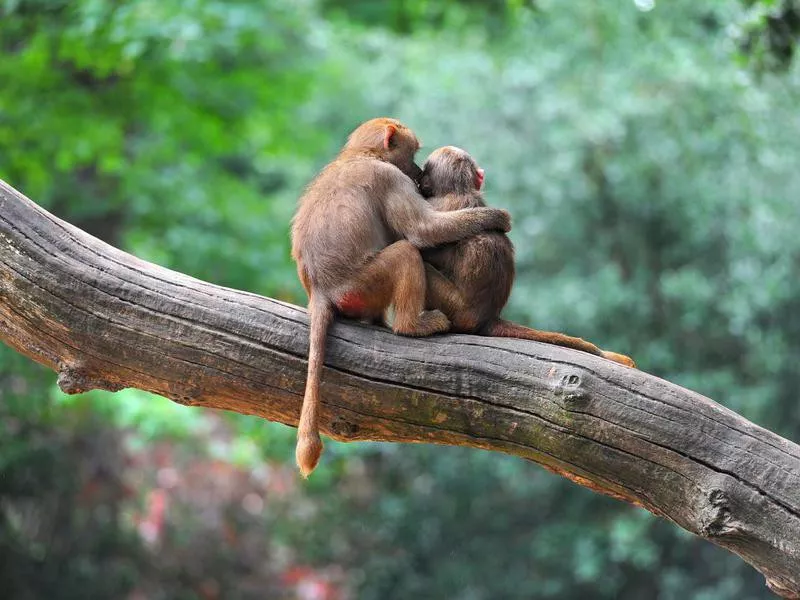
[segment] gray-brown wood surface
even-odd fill
[[[375,440],[463,445],[503,452],[530,459],[585,486],[641,506],[737,554],[764,574],[772,591],[789,598],[800,598],[800,447],[752,423],[707,398],[653,376],[587,354],[531,342],[470,336],[442,336],[425,339],[400,338],[385,330],[340,322],[331,330],[323,384],[323,431],[337,440]],[[223,288],[153,265],[112,247],[49,214],[0,180],[0,340],[58,373],[58,384],[66,393],[133,387],[158,393],[182,404],[222,408],[295,426],[304,389],[308,327],[304,309],[249,293]]]

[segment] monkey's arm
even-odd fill
[[[470,195],[447,194],[447,195],[429,198],[427,200],[430,206],[435,210],[441,212],[458,210],[466,208],[478,208],[486,205]]]
[[[427,200],[430,206],[436,211],[441,212],[457,210],[470,207],[465,203],[464,203],[460,197],[452,194],[447,195],[430,198]]]
[[[394,221],[397,227],[395,231],[407,239],[418,248],[428,248],[460,240],[473,235],[489,230],[510,231],[510,219],[507,212],[499,209],[481,208],[472,208],[445,212],[421,211],[417,219],[405,220],[402,216]]]
[[[383,210],[386,222],[392,231],[408,240],[418,248],[427,248],[454,241],[489,230],[510,231],[510,216],[505,210],[490,208],[472,208],[443,212],[437,212],[418,194],[412,181],[404,176],[398,179],[398,184],[385,196]]]

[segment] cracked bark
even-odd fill
[[[532,342],[469,336],[441,336],[420,340],[395,336],[385,330],[339,322],[331,329],[322,392],[322,428],[327,435],[342,441],[373,440],[461,445],[503,452],[529,459],[584,486],[643,507],[689,531],[735,553],[759,570],[775,594],[800,599],[800,448],[701,395],[642,372],[630,370],[591,355]],[[304,309],[249,293],[223,288],[153,265],[114,248],[54,217],[0,180],[0,339],[20,352],[58,372],[58,385],[67,393],[135,387],[165,396],[179,403],[225,409],[295,426],[304,388],[308,330]]]

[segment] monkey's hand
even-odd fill
[[[510,231],[511,227],[511,218],[509,212],[503,209],[483,207],[472,209],[481,212],[482,222],[486,230],[490,231],[494,230],[498,230],[506,233]]]

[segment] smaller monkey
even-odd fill
[[[501,319],[499,315],[509,298],[515,275],[513,244],[503,232],[487,231],[464,239],[421,251],[426,264],[427,308],[441,310],[451,321],[451,331],[499,337],[522,338],[572,348],[601,356],[630,367],[635,367],[633,360],[626,356],[612,352],[604,352],[593,344],[582,339],[555,332],[539,331]],[[484,179],[484,172],[466,151],[452,146],[436,149],[425,162],[419,184],[422,195],[428,198],[436,211],[449,211],[486,206],[481,190]]]

